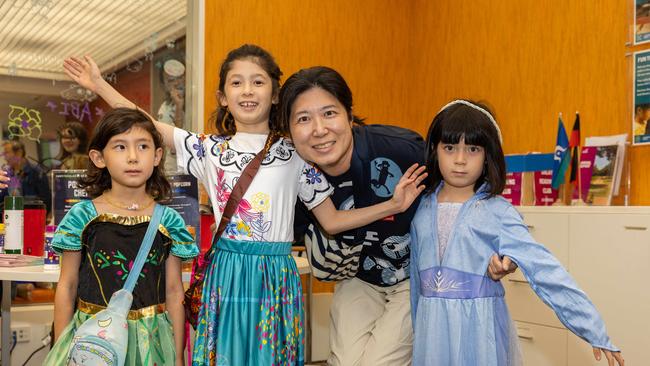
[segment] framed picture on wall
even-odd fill
[[[634,19],[634,44],[639,44],[643,43],[650,42],[650,0],[635,0]]]
[[[650,125],[648,122],[650,119],[650,51],[641,51],[634,53],[633,82],[633,106],[632,121],[633,145],[650,144]]]

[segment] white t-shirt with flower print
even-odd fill
[[[300,198],[310,210],[326,200],[333,191],[322,172],[301,158],[289,140],[280,138],[270,149],[224,232],[223,237],[237,240],[250,241],[293,242],[293,223],[296,199]],[[204,185],[212,203],[216,222],[218,223],[233,188],[243,169],[263,147],[267,136],[262,134],[237,133],[230,137],[196,134],[175,127],[174,140],[179,170],[194,176]]]

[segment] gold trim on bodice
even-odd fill
[[[151,220],[151,216],[147,215],[129,216],[125,216],[109,213],[102,213],[97,216],[88,222],[83,229],[82,234],[88,226],[92,223],[97,222],[107,222],[114,223],[127,226],[132,226],[137,225],[143,223],[147,223]],[[166,228],[161,224],[159,224],[158,230],[165,236],[173,240],[170,235]]]
[[[160,304],[153,305],[136,310],[130,310],[127,319],[130,320],[137,320],[141,319],[155,316],[155,315],[164,313],[166,311],[166,307],[164,303]],[[99,305],[86,302],[81,299],[78,299],[77,308],[80,311],[90,315],[94,315],[100,311],[106,309],[106,307]]]

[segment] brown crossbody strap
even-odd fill
[[[243,170],[232,191],[227,202],[215,235],[217,241],[221,236],[244,195],[260,167],[261,163],[272,145],[278,138],[277,134],[273,132],[270,132],[265,143],[264,147]],[[206,264],[209,262],[214,251],[214,247],[205,253],[204,260]]]

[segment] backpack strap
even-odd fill
[[[156,203],[153,214],[133,265],[124,284],[123,288],[131,292],[132,292],[148,255],[159,226],[162,216],[165,207],[157,203]]]

